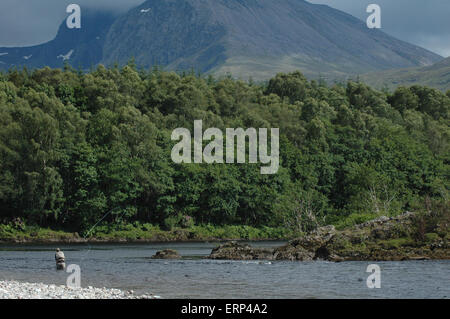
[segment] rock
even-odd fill
[[[288,244],[295,247],[299,246],[310,251],[314,251],[323,246],[337,233],[334,226],[330,225],[330,226],[321,227],[307,234],[303,237],[293,240]]]
[[[337,262],[356,260],[365,261],[371,260],[376,261],[424,260],[433,259],[450,259],[449,236],[443,229],[440,233],[427,234],[430,239],[420,242],[413,240],[411,235],[415,230],[415,213],[407,212],[395,217],[389,217],[383,216],[373,220],[338,231],[332,226],[321,227],[301,237],[291,241],[284,246],[272,249],[255,248],[234,242],[230,242],[219,246],[211,252],[209,259],[247,260],[256,260],[260,259],[273,260],[308,261],[320,259]]]
[[[329,254],[327,260],[335,262],[342,262],[346,260],[344,257],[339,256],[335,254]]]
[[[233,241],[221,245],[213,249],[208,259],[234,260],[273,260],[273,249],[261,248],[254,248],[248,245],[244,245]]]
[[[286,245],[278,248],[274,250],[274,255],[273,255],[275,260],[280,260],[301,261],[309,261],[314,259],[315,253],[307,250],[300,246],[292,246],[288,244]]]
[[[181,257],[177,251],[172,249],[165,249],[167,250],[158,251],[153,257],[152,255],[152,259],[180,259]]]
[[[409,212],[395,217],[381,217],[376,219],[338,232],[326,246],[330,254],[336,255],[348,260],[362,260],[389,261],[412,260],[443,259],[450,259],[450,251],[443,238],[445,234],[440,236],[435,234],[436,239],[419,241],[414,239],[414,233],[417,232],[416,227],[416,214]]]
[[[418,256],[410,257],[412,256],[408,256],[402,259],[403,260],[420,261],[431,260],[431,258],[424,256]]]
[[[390,218],[385,216],[382,216],[378,218],[361,224],[355,225],[355,228],[359,228],[359,229],[375,225],[380,224],[381,224],[390,220],[391,220]]]
[[[440,235],[434,234],[435,239],[418,242],[412,238],[415,228],[415,213],[408,212],[395,217],[388,217],[384,216],[337,232],[332,226],[322,227],[299,238],[291,241],[287,245],[274,249],[274,260],[297,260],[304,261],[320,259],[338,262],[342,261],[359,260],[389,261],[408,260],[450,259],[450,253],[448,242],[445,238],[445,231]]]
[[[331,226],[320,227],[304,236],[291,241],[286,245],[274,250],[274,258],[277,260],[289,260],[308,261],[316,259],[328,259],[329,253],[325,247],[330,240],[336,235],[336,231],[335,227],[330,225]]]

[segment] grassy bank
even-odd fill
[[[42,228],[35,226],[25,226],[17,227],[11,224],[5,225],[0,225],[0,242],[7,243],[35,243],[68,242],[82,242],[86,241],[99,242],[159,242],[182,241],[237,240],[280,240],[293,238],[296,234],[283,228],[272,228],[268,227],[256,228],[248,226],[238,226],[234,225],[224,226],[203,225],[199,226],[192,226],[188,228],[174,228],[170,230],[164,230],[157,226],[150,224],[142,224],[137,223],[128,225],[112,226],[100,226],[84,234],[74,233],[46,228]]]

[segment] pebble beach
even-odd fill
[[[159,296],[149,295],[137,295],[132,291],[124,291],[116,289],[98,288],[91,287],[83,288],[71,288],[61,285],[50,285],[39,283],[23,283],[15,281],[0,281],[0,299],[159,299]]]

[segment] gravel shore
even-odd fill
[[[50,285],[39,283],[24,283],[13,281],[0,281],[0,299],[158,299],[158,296],[148,295],[135,295],[133,291],[122,291],[117,289],[97,288],[90,287],[86,288],[69,288],[65,286]]]

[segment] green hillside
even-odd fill
[[[450,90],[450,57],[431,66],[387,71],[370,73],[360,76],[361,80],[372,85],[377,88],[389,87],[390,89],[394,89],[399,86],[424,85],[445,91]]]
[[[257,85],[227,78],[218,79],[159,71],[139,71],[131,64],[121,68],[106,68],[102,66],[88,73],[46,68],[33,71],[13,71],[0,75],[0,218],[7,233],[25,224],[74,231],[85,235],[93,225],[123,229],[128,225],[150,229],[155,225],[168,229],[198,225],[269,227],[305,231],[326,223],[349,225],[383,215],[393,216],[408,210],[423,210],[432,202],[441,202],[448,208],[450,140],[449,112],[450,97],[437,90],[419,86],[399,89],[392,94],[377,91],[362,83],[329,86],[306,79],[300,72],[276,75],[267,85]],[[194,121],[202,119],[204,128],[280,128],[280,169],[276,175],[260,175],[260,164],[175,164],[171,158],[171,150],[176,142],[171,140],[172,130],[181,127],[192,130]]]

